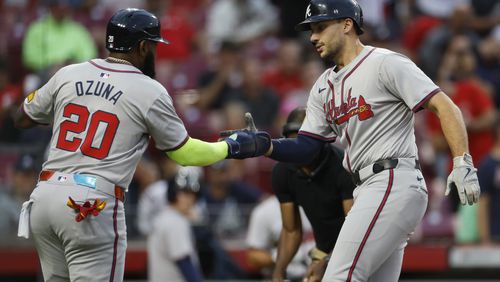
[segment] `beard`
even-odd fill
[[[145,58],[144,63],[141,69],[142,73],[148,76],[153,79],[154,79],[156,74],[155,71],[155,60],[153,52],[148,52]]]

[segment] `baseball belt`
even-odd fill
[[[404,167],[411,168],[420,169],[420,164],[418,160],[413,158],[400,158],[398,159],[390,159],[380,160],[353,173],[352,176],[353,180],[356,185],[360,185],[367,179],[373,175],[381,172],[388,169],[400,168]]]
[[[125,193],[124,189],[109,182],[102,179],[102,178],[94,176],[82,174],[71,174],[63,173],[47,170],[42,170],[39,176],[39,181],[51,181],[59,183],[67,181],[73,181],[75,184],[100,191],[109,195],[112,195],[124,203],[125,197]]]

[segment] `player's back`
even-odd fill
[[[166,91],[158,82],[144,75],[136,68],[130,65],[111,63],[101,59],[97,59],[88,62],[68,66],[60,70],[36,95],[51,100],[52,104],[47,102],[48,108],[53,107],[53,135],[48,159],[44,165],[44,169],[72,173],[77,172],[98,175],[122,187],[127,187],[130,182],[136,166],[149,141],[149,135],[160,129],[151,123],[169,123],[161,118],[169,117],[169,113],[152,118],[150,112],[159,112],[163,107],[174,112],[171,100]]]

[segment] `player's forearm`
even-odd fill
[[[272,159],[283,162],[288,162],[300,164],[308,164],[312,162],[320,151],[323,146],[324,142],[320,141],[304,135],[300,135],[296,138],[290,138],[272,139],[272,151],[267,154]]]
[[[175,161],[177,163],[183,166],[204,166],[212,164],[217,162],[226,158],[228,151],[228,147],[227,143],[223,141],[217,142],[207,142],[189,137],[189,139],[183,146],[176,150],[167,152],[168,157]]]
[[[275,268],[273,272],[273,279],[282,278],[285,276],[286,269],[289,264],[292,260],[301,244],[302,240],[302,233],[301,229],[294,230],[290,231],[283,229],[281,232],[278,247],[278,252],[275,265]]]
[[[438,116],[445,137],[453,157],[459,156],[469,152],[468,147],[468,138],[466,129],[460,109],[442,92],[440,92],[433,97],[428,103],[427,108]]]

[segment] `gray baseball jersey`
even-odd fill
[[[184,277],[175,262],[176,261],[190,255],[191,260],[196,266],[198,263],[198,258],[195,251],[194,244],[194,239],[191,230],[189,221],[177,211],[170,207],[165,207],[165,209],[158,215],[154,221],[152,231],[148,238],[148,276],[148,280],[153,282],[158,281],[185,281]]]
[[[361,53],[349,64],[337,72],[330,68],[323,73],[312,88],[307,105],[306,117],[300,130],[302,134],[328,141],[334,141],[338,136],[340,143],[345,147],[344,167],[351,173],[382,159],[397,158],[417,158],[417,152],[414,133],[414,112],[418,111],[426,101],[440,90],[413,62],[403,55],[381,48],[366,46]]]
[[[184,143],[188,137],[185,127],[174,109],[172,100],[163,86],[156,81],[144,75],[136,68],[130,65],[111,63],[101,59],[96,59],[91,61],[62,68],[42,87],[28,96],[23,105],[25,113],[36,122],[44,124],[53,123],[53,132],[48,159],[43,165],[43,169],[71,173],[79,173],[96,175],[127,189],[141,155],[147,147],[151,135],[158,149],[164,151],[175,149]]]
[[[312,88],[308,102],[306,117],[299,134],[307,135],[321,140],[330,141],[340,138],[340,142],[345,148],[344,166],[350,173],[355,173],[364,168],[363,172],[368,171],[368,175],[353,192],[354,203],[343,225],[322,281],[355,281],[392,282],[398,281],[402,263],[403,251],[409,236],[421,220],[425,212],[427,204],[427,189],[420,170],[416,169],[415,161],[418,157],[414,133],[414,113],[422,108],[423,104],[440,90],[413,62],[404,56],[385,49],[366,46],[358,56],[346,66],[336,72],[332,68],[323,73]],[[377,161],[385,159],[399,159],[396,167],[373,174],[373,164]]]

